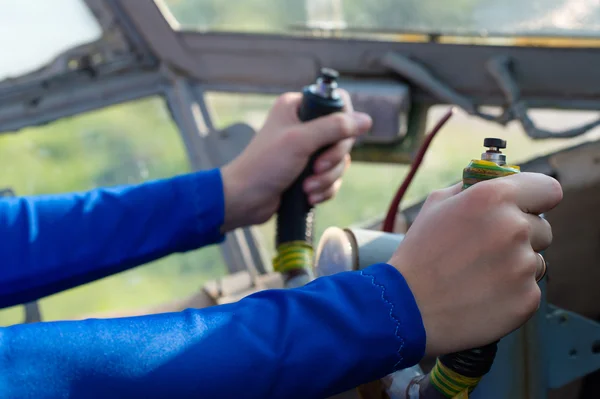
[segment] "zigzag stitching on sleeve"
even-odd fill
[[[377,283],[374,276],[366,274],[363,269],[360,274],[365,277],[370,278],[372,285],[379,288],[382,291],[381,298],[384,302],[390,306],[390,310],[389,315],[390,319],[396,324],[395,335],[400,342],[400,346],[397,352],[399,359],[393,368],[396,368],[402,363],[403,359],[402,352],[405,345],[405,342],[403,338],[399,333],[401,322],[394,316],[393,312],[394,308],[394,304],[386,298],[385,294],[386,292],[385,286]]]

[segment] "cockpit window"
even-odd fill
[[[595,0],[533,0],[529,1],[515,0],[460,0],[450,1],[428,0],[303,0],[248,0],[236,3],[219,0],[157,0],[164,4],[184,29],[263,33],[289,33],[313,30],[335,31],[339,34],[354,36],[381,34],[396,34],[395,40],[411,39],[401,34],[422,34],[480,36],[534,36],[538,35],[594,37],[600,35],[600,3]]]
[[[0,53],[0,81],[8,78],[15,77],[31,72],[48,63],[60,53],[73,47],[94,41],[101,37],[102,29],[83,0],[0,0]]]
[[[0,190],[11,189],[15,195],[32,195],[82,191],[94,188],[137,183],[167,177],[191,171],[184,145],[163,99],[156,96],[131,102],[124,103],[73,117],[62,119],[46,125],[26,128],[15,134],[0,135]],[[225,264],[217,246],[200,250],[172,255],[134,269],[42,299],[39,303],[43,320],[58,320],[113,315],[128,311],[156,306],[165,302],[182,299],[196,292],[203,282],[226,273]],[[0,327],[22,322],[24,317],[23,306],[0,311]]]

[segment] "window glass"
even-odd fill
[[[485,150],[483,143],[484,137],[498,137],[507,141],[507,148],[502,152],[506,154],[508,163],[519,164],[544,155],[588,141],[600,139],[600,129],[596,129],[576,138],[566,139],[533,140],[524,133],[520,124],[514,121],[505,127],[458,111],[438,134],[432,143],[419,171],[413,181],[412,187],[408,190],[405,205],[422,199],[431,191],[459,181],[462,177],[462,170],[471,159],[478,159]],[[529,115],[540,128],[556,131],[575,127],[595,120],[597,116],[596,112],[544,110],[532,110]],[[448,109],[444,105],[431,108],[428,117],[429,129],[433,126]],[[489,113],[500,113],[498,109],[488,108]]]
[[[30,195],[87,190],[95,187],[140,183],[147,180],[167,177],[190,171],[185,150],[176,127],[162,98],[151,98],[119,105],[58,121],[41,127],[31,127],[14,134],[0,135],[0,188],[10,188],[18,195]],[[206,281],[225,273],[224,262],[217,247],[209,247],[198,251],[173,255],[132,270],[40,300],[43,320],[78,318],[85,316],[152,306],[191,295]],[[0,312],[0,323],[4,325],[22,321],[23,311],[21,307]]]
[[[249,0],[242,2],[216,0],[159,0],[165,3],[170,11],[185,29],[267,33],[291,33],[300,29],[341,30],[349,34],[376,32],[405,32],[436,33],[452,35],[574,35],[597,36],[600,29],[600,3],[595,0],[533,0],[529,1],[515,0],[457,0],[453,1],[423,0]]]
[[[2,55],[0,59],[0,81],[7,78],[19,76],[39,68],[48,63],[59,54],[73,47],[100,39],[102,32],[101,28],[83,0],[0,0],[0,51]]]
[[[518,163],[587,141],[600,139],[600,128],[574,139],[548,140],[532,140],[524,134],[519,124],[512,123],[505,127],[458,112],[434,140],[424,161],[405,197],[403,207],[408,206],[423,199],[433,190],[449,186],[461,179],[463,169],[472,158],[478,159],[483,151],[483,138],[488,137],[499,137],[507,140],[508,148],[504,151],[509,162]],[[315,237],[319,237],[326,228],[333,225],[343,227],[365,223],[383,215],[409,169],[408,165],[396,165],[354,162],[346,174],[341,190],[335,199],[318,207],[316,217],[316,228]],[[234,122],[244,121],[258,130],[276,97],[239,94],[211,93],[207,98],[217,117],[215,123],[221,129]],[[555,130],[570,128],[597,119],[595,112],[535,110],[530,113],[533,120],[543,128]],[[274,219],[260,227],[268,250],[274,252]],[[446,105],[431,108],[428,117],[428,124],[431,129],[447,109]],[[500,112],[491,107],[488,112]]]

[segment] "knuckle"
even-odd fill
[[[341,175],[342,174],[338,173],[334,170],[335,171],[331,171],[331,173],[327,173],[321,176],[320,177],[320,183],[322,187],[331,187],[335,182]]]
[[[500,193],[497,186],[484,182],[475,185],[467,190],[467,206],[472,209],[477,210],[486,210],[490,207],[499,203],[501,198]]]
[[[515,286],[521,285],[534,275],[536,267],[532,262],[532,258],[528,250],[520,245],[517,249],[513,249],[510,253],[507,254],[506,263],[506,268],[505,273],[510,276],[508,277]]]
[[[353,105],[352,98],[348,91],[342,88],[338,88],[338,92],[342,98],[344,102],[346,111],[353,109]]]
[[[514,184],[510,181],[505,179],[500,178],[489,181],[482,182],[475,185],[467,190],[468,194],[465,205],[470,209],[474,211],[485,212],[489,212],[491,208],[497,207],[508,202],[514,202],[517,195],[517,190]]]
[[[349,99],[350,98],[350,94],[349,93],[346,89],[342,88],[338,88],[338,92],[341,96]]]
[[[531,240],[536,242],[544,249],[551,245],[553,239],[553,235],[552,228],[550,224],[546,219],[540,218],[540,227],[536,230],[531,231],[534,235]]]
[[[441,203],[443,199],[443,195],[439,192],[435,191],[430,193],[423,205],[421,209],[421,211],[422,211],[427,208],[435,206],[440,203]]]
[[[512,218],[510,229],[511,233],[510,235],[514,240],[519,241],[529,241],[532,230],[532,227],[528,220],[522,215],[517,216]]]
[[[331,115],[332,121],[335,127],[335,129],[339,131],[343,137],[352,137],[354,129],[352,122],[349,116],[343,113],[338,113]]]
[[[530,248],[527,250],[523,251],[523,261],[521,262],[522,266],[520,268],[520,277],[528,280],[533,276],[535,276],[538,270],[539,261],[537,255],[533,255]]]
[[[532,316],[536,312],[540,305],[541,301],[541,290],[537,284],[532,284],[530,289],[526,291],[523,297],[523,310],[524,312],[523,317],[528,318]]]
[[[327,155],[328,160],[334,163],[339,163],[343,161],[346,154],[346,150],[342,143],[337,143],[334,148],[330,150]]]
[[[429,195],[426,201],[426,203],[430,204],[434,204],[439,202],[443,200],[445,196],[442,190],[433,190]]]
[[[550,246],[553,240],[553,232],[551,224],[546,219],[542,219],[544,225],[544,229],[546,232],[547,242],[547,246]]]
[[[295,98],[297,94],[298,93],[291,92],[287,92],[278,96],[275,102],[275,107],[280,108],[289,106],[290,102],[291,104]]]
[[[509,201],[514,202],[518,195],[518,187],[512,179],[504,178],[499,178],[492,182],[497,192],[497,198],[501,201]]]
[[[351,158],[350,153],[353,147],[354,142],[354,138],[346,138],[336,144],[335,151],[335,161],[337,162],[350,163]]]

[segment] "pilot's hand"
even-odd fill
[[[562,199],[562,188],[555,179],[542,174],[522,173],[479,183],[461,192],[461,184],[431,194],[400,246],[389,262],[402,273],[412,290],[421,312],[427,335],[427,354],[434,356],[485,345],[497,340],[523,325],[539,307],[541,293],[535,277],[543,271],[543,261],[536,253],[547,248],[553,239],[550,224],[538,215],[555,207]]]
[[[354,112],[348,93],[340,89],[346,105],[346,112],[334,114],[303,123],[299,120],[297,114],[302,98],[301,93],[288,93],[280,96],[271,110],[263,127],[240,156],[222,169],[225,194],[225,221],[222,230],[227,231],[237,227],[265,222],[277,211],[282,193],[290,186],[303,170],[312,154],[323,147],[334,143],[332,148],[321,154],[315,163],[314,174],[306,179],[303,185],[310,202],[314,205],[332,198],[340,188],[342,175],[350,164],[350,152],[356,137],[367,132],[373,123],[367,114]]]

